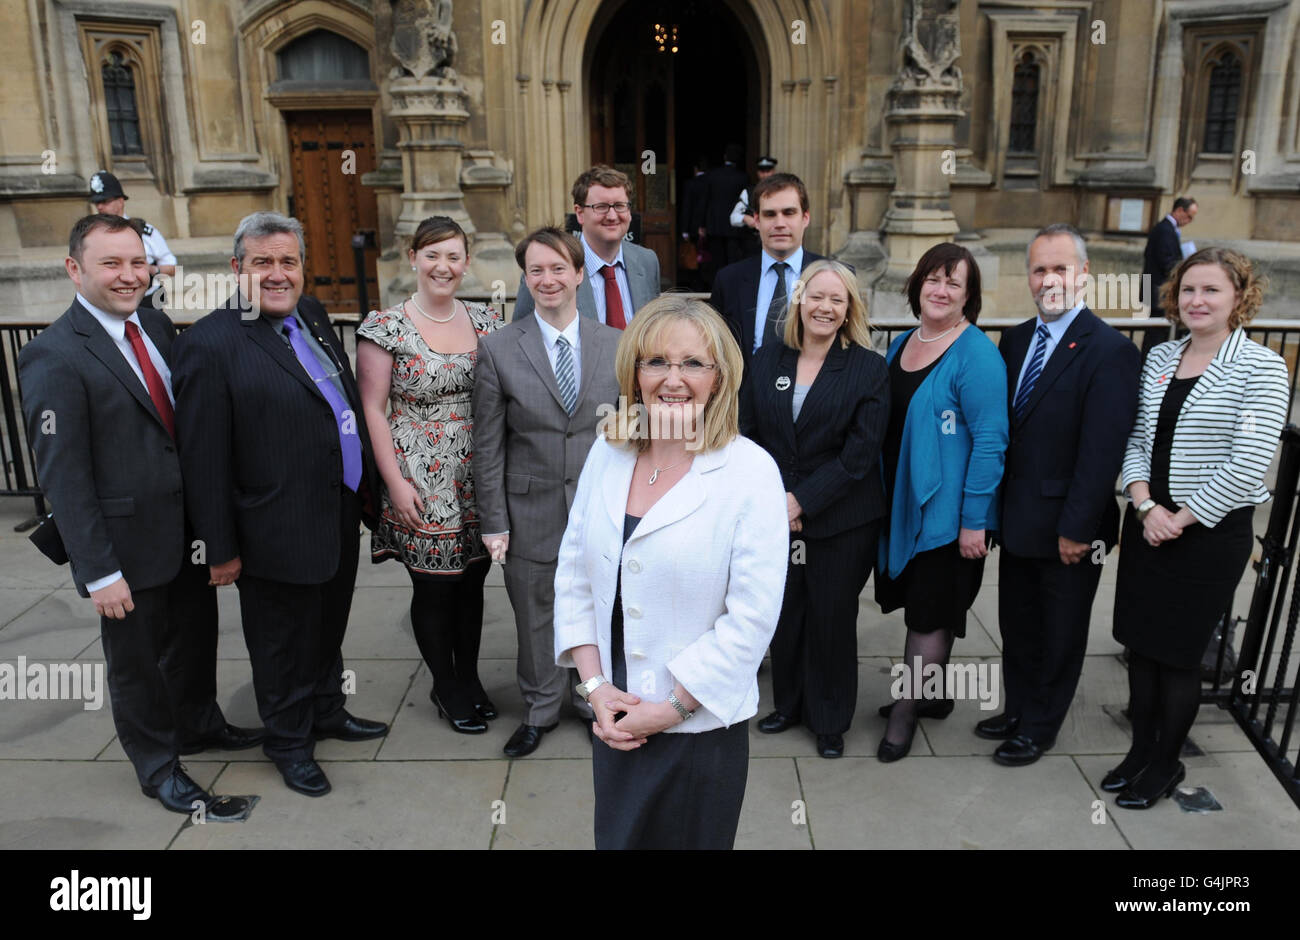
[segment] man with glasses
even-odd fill
[[[581,227],[579,243],[583,251],[585,275],[577,287],[577,309],[580,316],[593,319],[620,330],[626,327],[637,310],[660,294],[660,264],[655,252],[626,240],[631,218],[632,183],[627,175],[608,166],[598,165],[584,172],[575,182],[573,188],[574,211]],[[530,316],[537,307],[527,288],[526,277],[521,277],[512,319],[516,321]]]

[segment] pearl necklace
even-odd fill
[[[918,325],[917,332],[917,337],[920,342],[925,343],[930,343],[938,341],[956,329],[962,324],[960,320],[953,326],[933,337],[927,339],[922,335],[922,328]]]
[[[453,301],[453,309],[450,315],[445,318],[437,318],[427,313],[418,302],[417,295],[413,294],[410,299],[418,312],[427,319],[435,323],[444,323],[448,322],[455,317],[457,310]]]

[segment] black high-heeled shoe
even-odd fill
[[[1153,791],[1147,787],[1143,787],[1144,793],[1137,793],[1132,785],[1116,798],[1116,806],[1128,809],[1147,809],[1153,806],[1163,797],[1169,797],[1184,779],[1186,775],[1185,767],[1180,761],[1173,774],[1162,787]]]
[[[442,704],[435,689],[430,691],[430,699],[437,709],[438,717],[445,718],[454,731],[464,734],[484,734],[488,729],[486,722],[476,714],[470,717],[458,718],[452,716]]]
[[[477,716],[486,721],[490,721],[498,717],[498,713],[494,705],[490,700],[485,698],[483,701],[474,703],[474,709]]]
[[[1107,773],[1101,782],[1100,789],[1105,792],[1121,793],[1137,782],[1146,768],[1145,767],[1132,774],[1121,774],[1119,768],[1113,769]]]
[[[877,757],[882,763],[894,762],[903,758],[909,753],[916,733],[917,723],[914,722],[905,742],[898,744],[891,742],[883,736],[878,746]]]
[[[918,718],[930,718],[942,720],[949,716],[955,708],[955,701],[949,697],[941,699],[923,699],[917,703],[916,712]],[[892,712],[895,702],[891,702],[879,707],[878,713],[881,717],[888,718]]]

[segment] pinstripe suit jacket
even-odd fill
[[[1265,502],[1271,497],[1262,480],[1278,446],[1290,395],[1286,364],[1276,353],[1246,338],[1244,328],[1233,331],[1187,396],[1175,426],[1169,469],[1169,493],[1176,503],[1189,509],[1201,524],[1211,528],[1233,509]],[[1141,377],[1137,421],[1128,441],[1122,469],[1123,486],[1150,479],[1152,451],[1161,404],[1191,336],[1155,346],[1148,355]]]
[[[581,471],[602,417],[599,406],[616,403],[619,391],[614,369],[615,352],[622,332],[580,315],[581,384],[573,417],[566,413],[535,315],[529,316],[480,339],[473,394],[474,436],[473,472],[484,534],[510,533],[509,552],[540,564],[556,560]]]
[[[244,574],[292,584],[323,584],[335,575],[340,556],[340,500],[343,467],[336,421],[331,407],[289,347],[265,318],[243,319],[238,308],[229,302],[184,331],[174,344],[173,371],[177,433],[188,508],[198,537],[205,542],[209,565],[240,557]],[[318,301],[303,295],[297,307],[297,316],[338,362],[343,386],[354,416],[363,451],[362,503],[378,491],[370,440],[349,360]]]

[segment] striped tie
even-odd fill
[[[556,339],[557,353],[556,376],[558,386],[566,412],[570,415],[574,413],[577,401],[577,389],[575,380],[571,345],[565,336],[561,335]]]
[[[1013,405],[1013,412],[1017,420],[1021,418],[1034,387],[1042,371],[1049,334],[1047,327],[1040,322],[1036,331],[1036,344]]]

